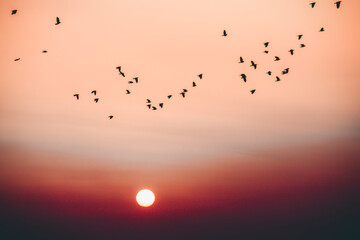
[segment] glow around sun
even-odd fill
[[[155,196],[153,192],[152,191],[147,189],[143,189],[138,192],[136,196],[136,200],[139,205],[143,207],[148,207],[152,205],[153,204],[155,200]]]

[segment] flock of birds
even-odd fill
[[[150,99],[146,99],[146,107],[151,110],[157,110],[164,107],[164,102],[153,104]],[[139,77],[135,77],[131,79],[133,80],[128,81],[128,84],[139,84]],[[95,96],[94,101],[96,104],[100,100],[96,96],[98,91],[94,90],[89,93]],[[121,70],[121,66],[117,66],[116,68],[121,76],[125,78],[125,73]],[[184,88],[179,94],[184,98],[189,89]],[[268,49],[270,42],[265,42],[264,44],[265,48],[264,53],[269,54]],[[252,60],[249,62],[251,63],[250,67],[253,67],[256,71],[258,64]],[[246,83],[247,81],[247,75],[243,72],[240,76],[242,80]],[[341,5],[342,1],[338,1],[334,3],[337,9],[339,9]],[[288,74],[290,69],[288,67],[282,71],[282,75]],[[78,92],[72,95],[78,100],[81,98]],[[55,25],[61,24],[60,18],[56,17]],[[240,56],[239,64],[244,64],[245,62],[244,58]],[[228,35],[227,31],[223,30],[222,37],[227,37]],[[288,51],[290,55],[294,55],[295,49],[291,49]],[[312,9],[316,6],[316,2],[309,3]],[[274,61],[280,61],[280,57],[274,55]],[[18,11],[15,9],[11,11],[12,16],[13,15],[17,14]],[[203,72],[196,76],[200,79],[204,78],[203,77]],[[276,76],[275,83],[281,80],[279,76]],[[302,39],[303,35],[301,34],[297,36],[299,41]],[[306,45],[300,42],[300,48],[306,47]],[[195,81],[192,82],[192,87],[196,87],[197,85]],[[249,93],[254,94],[256,91],[256,89],[252,89]],[[270,76],[272,75],[272,70],[265,73]],[[131,94],[130,90],[126,89],[125,94]],[[323,32],[326,30],[322,27],[318,32]],[[108,118],[113,120],[114,116],[113,115],[109,115]],[[166,97],[170,99],[174,96],[171,94]],[[19,61],[21,58],[17,58],[13,61]],[[47,53],[47,50],[43,50],[42,53]]]

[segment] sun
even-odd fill
[[[136,200],[139,205],[143,207],[147,207],[151,206],[154,202],[155,201],[155,197],[154,193],[150,190],[147,189],[143,189],[139,191],[136,196]]]

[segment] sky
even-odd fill
[[[360,45],[360,1],[344,0],[339,10],[332,1],[319,0],[312,10],[310,1],[264,0],[186,1],[44,0],[0,1],[0,194],[6,196],[1,202],[3,215],[13,216],[9,222],[9,236],[18,229],[29,230],[32,222],[63,226],[92,217],[84,226],[96,225],[98,218],[112,226],[130,219],[129,230],[138,224],[149,224],[151,216],[157,220],[151,224],[153,235],[162,231],[161,226],[170,219],[178,221],[179,229],[186,229],[186,238],[194,232],[186,221],[194,219],[200,237],[203,225],[230,226],[226,232],[235,232],[233,226],[246,222],[246,216],[238,220],[233,214],[260,216],[259,229],[274,221],[280,227],[285,223],[309,222],[309,230],[313,219],[326,217],[330,209],[336,209],[334,221],[319,228],[325,230],[330,226],[353,222],[350,207],[358,193],[359,180],[354,171],[359,169],[360,103]],[[154,207],[144,215],[134,201],[136,192],[144,187],[154,189],[157,198]],[[295,212],[281,212],[284,195],[297,202],[286,206]],[[146,98],[154,104],[164,102],[164,107],[155,111],[147,109]],[[266,212],[272,208],[278,210],[276,221]],[[314,211],[321,201],[328,201],[321,211]],[[134,76],[139,78],[139,84],[127,84]],[[98,103],[93,102],[92,90],[97,90]],[[117,65],[126,74],[125,79],[118,74]],[[341,194],[350,208],[342,208]],[[256,70],[250,67],[250,60],[259,64]],[[184,99],[179,93],[185,88],[189,90]],[[280,75],[284,68],[290,68],[289,75]],[[272,199],[268,205],[261,203],[263,198]],[[239,74],[247,74],[247,83],[240,78]],[[75,235],[81,233],[80,228],[71,230]],[[23,224],[15,224],[19,218],[25,218]],[[62,232],[61,228],[49,227],[55,232]],[[118,232],[105,228],[119,238]],[[270,43],[265,54],[264,42]],[[280,61],[274,62],[274,56],[280,56]],[[18,9],[17,14],[11,15],[12,9]],[[246,62],[239,64],[240,55]],[[58,16],[62,24],[55,25]],[[289,52],[290,48],[295,50],[293,57]],[[295,228],[288,234],[301,231]],[[79,101],[72,96],[79,93]],[[227,31],[227,37],[222,36],[223,30]],[[303,33],[301,41],[296,37]],[[277,75],[282,79],[275,83]],[[124,94],[127,88],[132,94]],[[319,184],[313,188],[313,180]],[[21,207],[24,202],[33,203]],[[203,79],[196,77],[202,72]],[[191,87],[194,80],[198,86]],[[266,74],[271,69],[272,77]]]

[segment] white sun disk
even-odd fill
[[[153,204],[155,200],[155,196],[153,192],[152,191],[147,189],[143,189],[138,192],[136,196],[136,200],[139,205],[143,207],[148,207],[152,205]]]

